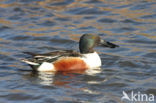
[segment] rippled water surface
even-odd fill
[[[0,0],[0,75],[0,103],[78,103],[130,103],[127,100],[121,101],[122,91],[129,93],[132,91],[147,94],[153,94],[156,95],[156,0]],[[78,50],[78,45],[79,37],[85,33],[92,33],[99,34],[102,38],[120,45],[120,48],[113,49],[98,47],[96,49],[100,55],[103,64],[100,71],[95,71],[98,73],[78,74],[77,73],[65,74],[59,73],[54,75],[50,73],[38,73],[38,74],[31,72],[31,68],[24,63],[20,62],[20,59],[28,57],[22,52],[27,51],[41,53],[53,51],[59,49],[69,49]],[[156,103],[156,98],[154,103]]]

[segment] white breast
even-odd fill
[[[94,53],[84,54],[82,55],[84,56],[83,59],[90,68],[97,68],[101,66],[101,60],[99,56],[95,51]]]

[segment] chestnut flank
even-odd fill
[[[57,71],[68,71],[83,70],[88,69],[87,65],[85,63],[81,58],[77,57],[63,57],[65,58],[60,58],[60,59],[53,63],[56,70]]]

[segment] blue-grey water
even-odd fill
[[[0,0],[0,103],[132,103],[128,100],[121,101],[122,93],[124,91],[130,96],[131,92],[146,94],[151,94],[156,95],[156,0]],[[78,51],[78,45],[79,37],[85,33],[92,33],[99,34],[102,38],[117,44],[121,47],[114,49],[98,47],[96,49],[100,55],[102,62],[101,70],[96,71],[96,73],[87,73],[83,74],[75,73],[60,73],[56,74],[46,73],[33,73],[28,65],[20,61],[21,58],[25,58],[29,57],[22,52],[26,51],[40,53],[50,52],[55,50],[64,49],[72,49]],[[156,97],[155,99],[152,103],[156,103]],[[151,103],[146,101],[145,103]]]

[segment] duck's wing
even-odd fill
[[[23,62],[25,62],[30,65],[39,65],[43,63],[44,62],[50,62],[51,63],[57,60],[58,58],[63,57],[81,57],[83,56],[79,53],[75,51],[71,50],[63,50],[59,51],[56,51],[43,54],[36,54],[29,52],[23,52],[32,56],[32,58],[28,59],[22,59]]]

